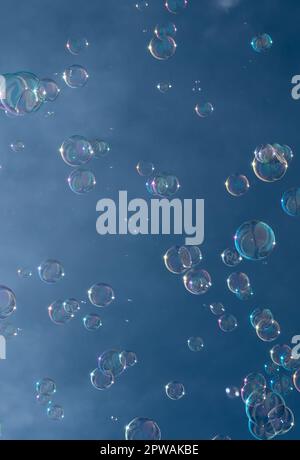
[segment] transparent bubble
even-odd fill
[[[185,389],[183,384],[179,382],[175,381],[171,381],[173,382],[169,382],[165,387],[166,394],[170,399],[174,400],[178,400],[182,398],[185,394]]]
[[[153,163],[152,163],[148,161],[140,160],[136,166],[136,169],[139,175],[141,176],[150,177],[154,171],[155,167],[154,167]]]
[[[13,291],[7,287],[5,286],[1,286],[0,284],[0,320],[4,319],[8,317],[12,314],[13,314],[16,309],[16,297]]]
[[[257,308],[251,313],[250,318],[251,325],[255,328],[261,320],[266,320],[266,321],[274,319],[272,311],[269,309],[264,309],[262,310],[258,308]]]
[[[249,421],[249,425],[248,423],[249,430],[253,437],[254,437],[259,440],[270,440],[274,438],[276,434],[275,430],[270,422],[265,424],[256,424],[250,420]]]
[[[83,323],[85,328],[89,331],[94,331],[98,329],[102,326],[102,322],[100,316],[97,314],[93,313],[91,314],[87,314],[83,319]]]
[[[70,38],[69,38],[65,46],[66,46],[66,48],[71,54],[76,55],[80,54],[83,51],[88,48],[89,44],[86,38],[84,37],[72,37]]]
[[[253,407],[259,402],[263,401],[265,397],[265,389],[266,387],[258,382],[253,381],[255,382],[249,382],[244,384],[240,392],[242,400],[247,404],[246,411],[250,406]]]
[[[200,117],[203,118],[205,118],[209,116],[213,113],[214,109],[213,105],[209,102],[204,102],[206,103],[196,104],[195,109],[196,114]]]
[[[280,334],[280,326],[278,322],[273,319],[271,320],[263,320],[258,323],[256,327],[256,332],[258,337],[262,340],[266,342],[270,342],[276,340]]]
[[[110,372],[103,373],[99,368],[95,368],[90,374],[90,379],[93,386],[95,388],[98,390],[105,390],[112,386],[114,383],[114,377],[112,373]]]
[[[75,167],[81,166],[85,164],[91,160],[93,155],[93,150],[91,145],[89,141],[85,137],[78,135],[73,135],[65,140],[61,146],[59,150],[61,155],[64,162],[70,166]]]
[[[44,406],[46,406],[52,403],[51,396],[52,395],[44,394],[37,394],[36,397],[36,401],[39,405]]]
[[[64,309],[66,312],[67,313],[73,316],[80,310],[80,303],[77,299],[71,298],[67,298],[69,299],[64,300],[62,304]]]
[[[234,236],[235,246],[240,255],[244,258],[255,261],[264,259],[270,255],[276,244],[275,235],[271,227],[265,223],[255,220],[246,222],[239,227]]]
[[[30,268],[26,267],[20,267],[22,268],[18,268],[17,271],[18,277],[22,279],[26,279],[31,278],[33,274]]]
[[[283,195],[281,201],[282,208],[286,214],[290,216],[295,217],[300,215],[300,188],[294,188],[287,190]]]
[[[94,305],[98,307],[105,307],[111,304],[115,298],[115,295],[113,289],[110,285],[103,283],[97,283],[93,285],[92,285],[88,291],[88,295],[90,302]]]
[[[258,385],[263,387],[266,388],[266,380],[263,374],[255,372],[250,372],[244,379],[244,384],[250,384],[248,383],[254,384],[258,384]]]
[[[136,2],[135,6],[138,11],[142,11],[146,10],[149,6],[149,2],[145,0],[140,0]]]
[[[64,410],[62,406],[55,404],[50,404],[47,408],[47,415],[49,419],[56,421],[60,421],[64,419]]]
[[[58,96],[60,92],[60,90],[57,84],[54,80],[46,78],[39,81],[38,91],[38,95],[39,99],[43,102],[53,102]]]
[[[228,398],[230,399],[234,399],[239,398],[240,394],[240,392],[238,388],[234,386],[230,386],[225,389],[225,392]]]
[[[212,285],[212,281],[210,275],[206,270],[198,269],[193,269],[188,270],[184,275],[183,278],[184,285],[187,290],[191,293],[196,295],[200,295],[204,294],[209,290]]]
[[[45,395],[53,395],[55,392],[56,394],[56,384],[53,379],[47,378],[43,378],[36,383],[36,391],[38,394]]]
[[[293,375],[293,383],[297,391],[300,392],[300,369],[297,369]]]
[[[107,350],[100,355],[98,359],[98,366],[101,371],[105,374],[107,373],[112,374],[114,378],[122,374],[126,367],[126,360],[124,355],[120,351],[116,350]]]
[[[125,360],[126,365],[125,366],[126,368],[134,366],[137,362],[138,362],[136,353],[132,351],[122,351],[121,354],[121,362],[123,362]]]
[[[150,194],[155,196],[166,197],[168,198],[176,194],[180,187],[179,179],[175,176],[167,173],[158,173],[148,179],[146,183],[146,187]]]
[[[281,374],[276,377],[271,379],[271,389],[278,394],[285,396],[289,395],[294,389],[292,376],[288,374]]]
[[[21,141],[14,141],[16,142],[12,142],[10,145],[11,150],[17,153],[22,152],[25,148],[25,144]]]
[[[64,301],[58,300],[56,300],[49,305],[48,310],[48,314],[52,322],[58,325],[60,325],[67,324],[74,316],[74,314],[68,312],[64,307]]]
[[[157,38],[158,37],[153,37],[150,42],[148,46],[149,51],[153,57],[159,60],[166,60],[173,56],[175,54],[177,46],[175,40],[171,37],[165,37],[161,39]]]
[[[265,52],[271,48],[273,44],[272,38],[268,34],[264,33],[253,38],[251,42],[251,47],[252,45],[253,50],[259,53]]]
[[[242,259],[242,258],[236,250],[228,248],[224,250],[221,255],[221,258],[224,264],[229,267],[235,267],[241,263]]]
[[[74,193],[82,195],[88,193],[94,189],[96,185],[96,179],[94,174],[90,170],[81,167],[76,169],[72,171],[68,177],[67,181],[70,188]]]
[[[165,0],[165,6],[166,8],[170,13],[177,14],[181,12],[186,8],[188,4],[188,0]]]
[[[265,163],[265,164],[270,162],[274,159],[276,158],[276,153],[274,148],[272,144],[267,144],[265,145],[261,145],[256,148],[254,152],[255,159],[259,162],[261,163]]]
[[[217,316],[222,316],[225,312],[226,310],[223,304],[219,302],[215,302],[217,303],[211,303],[209,306],[210,309],[213,314]]]
[[[276,432],[276,434],[281,435],[285,434],[289,431],[294,427],[294,416],[291,410],[283,404],[277,406],[270,411],[268,415],[269,420],[272,426]]]
[[[42,103],[39,98],[37,89],[38,89],[39,80],[36,75],[29,72],[20,72],[12,74],[4,74],[5,81],[6,85],[5,98],[1,97],[1,105],[8,116],[21,116],[35,111],[39,109]]]
[[[88,80],[89,76],[87,70],[83,67],[79,65],[73,65],[69,67],[63,72],[63,79],[67,85],[71,88],[80,88],[85,86]]]
[[[271,363],[266,363],[264,366],[264,370],[267,375],[271,377],[273,377],[277,376],[280,371],[280,367],[273,362],[269,362]]]
[[[164,93],[168,92],[171,88],[172,90],[172,84],[169,82],[160,82],[156,85],[156,89],[157,88],[159,92]]]
[[[62,265],[59,261],[52,259],[48,259],[43,262],[42,262],[38,268],[38,272],[40,279],[46,283],[51,284],[55,283],[61,280],[65,275],[64,269]]]
[[[147,418],[137,417],[132,420],[125,428],[125,439],[128,440],[160,440],[161,438],[161,432],[156,422],[152,420]]]
[[[8,322],[7,321],[3,322],[3,318],[0,324],[0,334],[6,339],[10,339],[13,337],[14,337],[18,336],[21,329]],[[1,316],[0,318],[1,320]]]
[[[279,180],[285,175],[288,168],[288,164],[279,160],[276,156],[270,161],[266,163],[259,161],[255,158],[252,163],[252,167],[255,174],[257,178],[265,182],[274,182]]]
[[[230,291],[236,294],[247,292],[250,286],[250,281],[249,276],[242,272],[235,272],[231,274],[230,275],[227,280],[227,285]]]
[[[282,366],[286,361],[290,359],[292,354],[292,350],[288,345],[284,344],[276,344],[270,351],[270,355],[271,359],[275,365]]]
[[[250,186],[249,182],[246,176],[239,174],[231,174],[227,179],[225,183],[226,190],[233,196],[238,197],[244,195],[248,190]]]
[[[99,159],[108,155],[111,149],[110,144],[107,142],[103,140],[97,139],[95,139],[90,141],[91,146],[93,151],[94,157],[94,158]]]
[[[278,160],[283,163],[285,163],[288,165],[290,164],[294,156],[292,149],[287,145],[281,145],[277,143],[275,144],[273,144],[274,152],[275,150],[275,155]]]
[[[162,39],[169,37],[175,38],[177,31],[176,25],[174,23],[170,22],[164,25],[156,25],[154,32],[157,38]]]
[[[202,338],[200,337],[190,337],[188,340],[188,346],[190,350],[194,352],[198,352],[202,350],[204,347],[204,342]]]
[[[230,332],[234,331],[237,327],[238,325],[237,320],[235,316],[231,314],[223,314],[218,320],[218,324],[220,328],[223,332]]]
[[[195,245],[185,245],[180,248],[181,258],[182,259],[185,266],[188,267],[188,266],[195,267],[201,263],[202,259],[202,253],[199,247]],[[189,266],[190,262],[191,260],[191,266],[190,264]]]
[[[192,266],[192,257],[188,247],[184,246],[174,246],[169,248],[163,257],[166,268],[172,273],[177,274],[181,274],[185,272],[189,268]]]

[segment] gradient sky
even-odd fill
[[[262,370],[272,345],[261,342],[249,324],[249,314],[255,306],[271,308],[282,329],[281,343],[289,343],[293,335],[300,334],[299,295],[299,222],[283,213],[280,204],[281,194],[289,188],[300,185],[298,156],[300,104],[291,98],[291,77],[300,73],[298,23],[300,3],[289,0],[191,0],[185,12],[175,17],[163,9],[163,0],[149,0],[149,8],[141,13],[135,7],[135,0],[31,0],[27,2],[12,0],[1,6],[0,52],[2,73],[27,70],[41,77],[57,78],[62,91],[56,101],[33,115],[11,119],[1,112],[0,161],[1,246],[0,283],[16,291],[18,309],[11,321],[22,331],[7,344],[7,360],[0,362],[0,419],[3,439],[124,439],[124,425],[137,416],[153,418],[161,428],[163,439],[210,439],[217,434],[229,435],[232,439],[251,439],[242,401],[226,399],[225,388],[229,385],[239,386],[247,373]],[[171,245],[183,243],[183,238],[168,236],[99,236],[96,232],[96,201],[101,198],[116,198],[119,190],[128,190],[128,196],[149,199],[143,179],[136,174],[135,166],[140,159],[150,159],[158,169],[176,174],[182,184],[178,198],[205,198],[205,241],[202,246],[204,267],[212,275],[213,287],[204,297],[192,296],[184,288],[180,279],[165,269],[162,256]],[[250,277],[255,294],[250,301],[241,302],[228,291],[225,280],[231,271],[221,263],[220,253],[232,243],[233,234],[240,224],[251,219],[263,220],[274,228],[278,244],[267,264],[244,262],[240,266]],[[109,157],[90,163],[98,181],[95,190],[86,196],[76,196],[65,183],[70,169],[61,159],[58,149],[64,139],[73,134],[104,138],[112,144]],[[114,287],[117,301],[101,312],[103,327],[95,333],[87,332],[82,325],[83,314],[98,310],[87,303],[73,322],[61,327],[51,323],[46,308],[54,299],[72,297],[86,300],[86,291],[94,282],[106,282]],[[259,144],[277,142],[290,145],[296,155],[285,177],[276,184],[266,184],[256,179],[251,169],[254,148]],[[104,392],[96,391],[89,382],[89,372],[96,366],[99,353],[113,348],[135,350],[139,363],[121,375],[113,387]],[[173,20],[178,28],[176,54],[168,62],[158,62],[146,51],[154,26]],[[35,403],[34,382],[47,375],[57,382],[56,402],[63,405],[66,417],[61,423],[48,420],[44,409]],[[239,327],[232,335],[221,332],[214,317],[202,305],[219,300],[238,318]],[[36,268],[46,258],[60,259],[65,268],[66,278],[56,285],[46,285],[37,277]],[[76,90],[66,87],[60,77],[64,69],[73,63],[87,67],[90,77],[85,88]],[[239,171],[249,177],[251,188],[243,198],[233,198],[223,189],[226,176]],[[251,37],[261,32],[268,32],[275,44],[268,54],[258,55],[250,48]],[[87,36],[91,46],[79,56],[73,56],[64,49],[68,36]],[[186,396],[176,403],[164,395],[164,385],[171,380],[179,380],[186,386]],[[285,438],[299,440],[300,394],[295,392],[285,400],[295,413],[296,426]],[[216,110],[209,119],[200,119],[194,112],[195,103],[211,101]],[[186,340],[195,334],[204,338],[205,348],[199,355],[189,351]],[[25,281],[16,276],[17,267],[32,267],[35,276]],[[155,87],[158,81],[170,81],[174,87],[168,94],[160,94]],[[27,145],[23,152],[13,153],[8,144],[20,139]],[[194,80],[200,80],[202,91],[196,95],[192,90]],[[51,118],[44,117],[47,109],[56,112]]]

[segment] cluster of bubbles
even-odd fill
[[[266,33],[264,33],[254,37],[251,41],[251,45],[254,51],[261,53],[268,51],[272,46],[273,45],[273,41],[270,35]]]
[[[96,179],[94,173],[84,166],[94,158],[99,159],[106,156],[110,151],[110,145],[105,141],[101,139],[97,139],[89,140],[83,136],[79,135],[73,135],[66,139],[62,144],[59,150],[61,157],[65,163],[73,168],[67,179],[68,184],[72,192],[81,195],[86,194],[94,189],[96,185]]]
[[[161,431],[158,425],[154,420],[147,418],[140,417],[136,417],[127,424],[125,428],[125,439],[134,441],[139,440],[152,441],[161,440]]]
[[[98,365],[90,374],[90,380],[93,387],[98,390],[105,390],[109,388],[114,384],[117,377],[119,376],[127,369],[134,366],[137,362],[137,358],[136,353],[132,351],[108,350],[100,355],[98,359]]]
[[[57,387],[55,381],[50,378],[44,378],[40,380],[35,384],[36,396],[36,401],[42,406],[46,406],[46,412],[48,419],[56,421],[60,421],[64,419],[64,410],[62,406],[57,404],[53,403],[53,396],[55,395]]]
[[[251,285],[248,275],[243,272],[232,272],[227,279],[227,285],[229,290],[234,294],[241,300],[247,300],[253,295],[253,291]]]
[[[272,311],[269,309],[265,309],[255,308],[250,315],[250,322],[253,328],[255,328],[256,333],[259,338],[260,339],[265,342],[271,342],[276,340],[279,336],[281,332],[280,326],[278,322],[274,319]]]
[[[149,52],[155,59],[162,60],[167,60],[175,54],[177,46],[175,40],[177,30],[176,25],[170,22],[162,25],[156,25],[154,31],[154,35],[150,41],[148,47]]]
[[[267,387],[267,382],[263,374],[257,373],[250,373],[244,380],[241,390],[241,395],[242,399],[245,404],[246,414],[248,418],[248,428],[253,437],[259,440],[269,440],[274,438],[279,435],[283,435],[290,431],[294,425],[294,416],[291,410],[286,404],[282,395]]]
[[[169,173],[159,172],[155,172],[155,166],[151,162],[144,160],[140,160],[136,166],[136,170],[141,177],[147,178],[146,183],[146,188],[150,195],[159,197],[164,198],[169,198],[175,195],[180,188],[180,184],[178,178],[174,175]]]
[[[276,344],[270,351],[271,363],[265,365],[265,371],[270,379],[270,384],[271,388],[284,396],[288,395],[294,388],[300,393],[300,359],[298,356],[294,356],[291,348],[285,344]]]
[[[221,331],[224,332],[229,333],[227,332],[232,332],[237,329],[238,325],[238,322],[236,317],[232,314],[227,312],[225,307],[223,303],[219,302],[213,302],[208,305],[204,304],[203,306],[207,308],[217,319],[218,325]]]
[[[285,175],[290,164],[293,158],[293,154],[292,150],[289,146],[276,143],[274,144],[268,144],[259,146],[255,149],[254,154],[254,158],[252,163],[252,167],[255,174],[257,178],[265,182],[274,182],[279,180]]]
[[[80,302],[73,298],[69,298],[65,300],[56,300],[48,306],[48,313],[49,317],[54,324],[59,325],[64,325],[70,322],[74,318],[76,314],[80,309]]]

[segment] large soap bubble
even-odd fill
[[[275,235],[271,227],[263,222],[254,220],[246,222],[239,227],[234,237],[235,246],[240,255],[244,258],[254,261],[264,259],[270,255],[274,248],[276,243],[275,239]]]

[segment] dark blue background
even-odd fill
[[[150,6],[144,13],[135,9],[135,0],[31,0],[26,2],[13,0],[1,6],[0,50],[2,73],[28,70],[42,77],[52,77],[73,63],[85,65],[91,77],[84,89],[72,90],[59,81],[62,91],[57,101],[31,116],[12,119],[1,114],[0,158],[3,168],[0,178],[0,282],[15,290],[19,307],[12,322],[22,329],[20,335],[8,343],[7,360],[0,363],[0,419],[4,439],[124,439],[124,425],[137,416],[153,417],[161,427],[163,439],[209,439],[219,433],[238,439],[250,439],[244,407],[240,400],[227,400],[225,386],[240,385],[243,377],[251,371],[261,371],[271,345],[261,342],[249,324],[249,313],[256,306],[271,308],[282,329],[281,343],[289,343],[293,334],[300,334],[299,297],[299,221],[284,215],[280,205],[281,194],[289,187],[299,186],[299,133],[300,103],[291,99],[291,77],[300,72],[299,49],[299,2],[295,0],[246,0],[227,2],[228,8],[219,0],[192,0],[184,13],[175,17],[164,9],[162,0],[149,0]],[[182,244],[184,239],[172,237],[98,236],[95,229],[97,200],[104,197],[116,198],[119,190],[128,190],[130,197],[148,198],[143,179],[136,174],[135,165],[142,158],[150,159],[160,169],[176,173],[181,183],[180,198],[205,198],[205,234],[203,267],[211,273],[214,286],[205,297],[192,296],[184,288],[180,279],[165,269],[161,255],[173,244]],[[220,254],[231,243],[235,230],[243,221],[260,218],[274,228],[278,244],[267,264],[244,262],[240,266],[250,277],[256,295],[250,301],[241,303],[227,290],[226,279],[230,271],[221,263]],[[75,196],[65,183],[69,170],[59,156],[58,149],[63,140],[73,134],[105,138],[113,145],[110,156],[90,164],[97,177],[97,189],[87,196]],[[91,284],[102,281],[110,283],[116,291],[116,302],[101,313],[104,327],[92,334],[84,329],[81,318],[86,312],[98,310],[87,303],[76,319],[64,327],[55,326],[48,317],[47,306],[57,298],[76,297],[84,300]],[[267,142],[292,145],[296,157],[285,177],[276,184],[265,184],[256,179],[251,168],[254,147]],[[109,348],[132,349],[138,354],[139,363],[120,377],[112,389],[98,393],[90,384],[89,373],[96,365],[97,355]],[[155,25],[173,20],[178,27],[176,55],[167,62],[155,61],[146,50]],[[58,388],[55,400],[65,408],[65,420],[59,424],[48,420],[44,410],[35,403],[34,382],[45,375],[55,379]],[[221,301],[238,317],[239,327],[232,335],[221,332],[214,317],[202,305],[211,301]],[[37,277],[36,268],[45,258],[58,258],[64,265],[67,277],[54,287],[43,284]],[[250,178],[251,189],[243,198],[232,198],[224,190],[224,180],[232,172],[242,172]],[[257,55],[250,47],[251,38],[259,32],[268,32],[275,43],[269,54]],[[70,35],[87,36],[90,48],[77,57],[66,52],[63,46]],[[183,381],[187,395],[176,403],[164,395],[164,385],[171,380]],[[295,411],[296,426],[285,438],[299,439],[299,393],[294,392],[286,402]],[[198,101],[211,101],[216,109],[209,119],[199,119],[192,110]],[[192,335],[202,335],[206,348],[198,355],[189,351],[185,341]],[[35,276],[28,280],[19,280],[15,272],[19,266],[33,267]],[[169,80],[174,87],[168,94],[160,94],[155,87],[158,81]],[[11,142],[19,138],[27,145],[23,153],[14,153],[8,148]],[[192,90],[194,80],[201,80],[202,93],[195,94]],[[45,110],[55,110],[55,116],[44,118]]]

